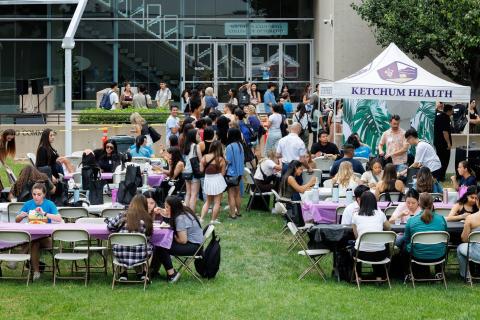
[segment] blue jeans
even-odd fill
[[[400,165],[395,165],[397,173],[402,171],[406,169],[407,169],[407,165],[405,164],[398,164]]]
[[[281,131],[278,129],[272,129],[274,130],[269,130],[268,135],[264,149],[263,154],[265,156],[267,156],[269,152],[272,148],[275,152],[278,142],[282,137]]]
[[[457,251],[457,256],[459,263],[459,268],[460,276],[465,279],[466,275],[467,257],[468,243],[463,243],[458,246]],[[480,244],[474,243],[470,245],[470,250],[469,254],[471,258],[477,261],[480,261]]]

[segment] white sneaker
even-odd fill
[[[230,207],[228,206],[230,205],[226,205],[224,208],[225,211],[228,211]]]
[[[213,220],[212,221],[211,219],[210,224],[221,224],[221,222],[217,219]]]
[[[17,265],[17,262],[13,261],[9,261],[7,264],[7,267],[12,270],[15,269],[16,269]]]
[[[40,279],[41,273],[39,272],[35,272],[34,271],[32,280],[35,281],[39,279]]]
[[[272,208],[271,211],[272,214],[278,214],[278,213],[276,209],[277,208]]]

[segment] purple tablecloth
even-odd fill
[[[165,175],[161,174],[149,174],[148,177],[148,185],[154,187],[160,186],[165,177]],[[111,180],[113,177],[113,173],[101,173],[101,179],[104,180]],[[66,174],[64,177],[65,180],[69,180],[73,176],[70,174]]]
[[[40,224],[6,223],[0,223],[0,230],[17,230],[29,232],[33,240],[52,235],[54,230],[64,229],[82,229],[87,231],[91,237],[98,239],[107,240],[110,233],[105,224],[76,224],[72,223],[52,224]],[[153,234],[150,239],[150,241],[153,245],[169,249],[171,246],[173,239],[173,231],[170,229],[158,228],[154,227]]]
[[[328,201],[322,201],[317,204],[310,202],[303,202],[301,206],[302,208],[302,214],[304,221],[312,221],[316,223],[336,223],[336,210],[339,206],[343,206],[347,204],[341,202],[339,203]],[[397,205],[399,203],[382,202],[378,202],[378,208],[383,210],[389,206],[393,205]],[[452,209],[453,204],[438,203],[434,203],[435,208],[445,208]]]

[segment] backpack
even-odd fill
[[[201,277],[205,278],[210,279],[215,277],[219,269],[221,258],[221,254],[220,239],[216,237],[215,231],[213,231],[211,241],[203,252],[202,259],[195,260],[195,268],[197,272]],[[204,228],[204,235],[206,231],[208,227]]]
[[[257,141],[258,137],[258,131],[257,133],[249,123],[245,123],[246,128],[248,129],[250,133],[250,137],[249,141],[250,143],[255,142]]]
[[[239,106],[244,106],[250,104],[250,96],[247,90],[240,90],[238,93],[238,100]]]
[[[107,110],[111,110],[112,109],[112,105],[110,101],[110,96],[113,92],[113,90],[111,90],[108,92],[103,94],[102,98],[100,102],[100,108]]]
[[[286,118],[283,114],[282,117],[282,121],[280,125],[280,128],[282,137],[284,137],[288,135],[288,124],[286,122]]]
[[[127,205],[131,202],[132,198],[136,195],[138,186],[139,188],[142,184],[142,179],[141,174],[140,167],[135,165],[128,165],[126,169],[125,180],[120,182],[117,195],[117,202]]]

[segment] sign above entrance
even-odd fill
[[[250,23],[246,22],[225,22],[225,36],[246,36],[248,31],[248,35],[253,36],[277,36],[288,35],[288,22],[276,22],[272,23],[264,22],[254,22]]]

